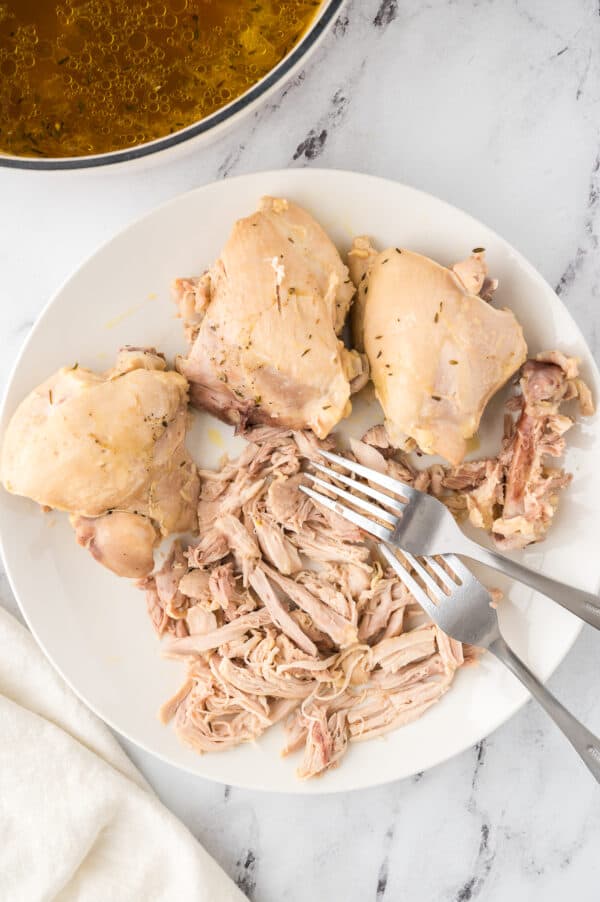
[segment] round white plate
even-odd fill
[[[491,273],[501,280],[496,302],[511,307],[523,325],[531,352],[554,346],[579,356],[596,398],[599,394],[599,375],[579,329],[547,283],[517,252],[482,224],[437,199],[400,184],[355,173],[305,169],[248,175],[206,186],[167,203],[117,235],[78,270],[51,301],[30,334],[12,375],[3,410],[4,423],[27,392],[60,366],[75,363],[97,369],[109,368],[120,345],[153,345],[172,356],[186,347],[170,296],[170,281],[176,276],[197,274],[217,257],[235,219],[251,212],[262,194],[287,196],[308,208],[345,252],[354,234],[369,233],[381,247],[401,244],[449,265],[479,245],[487,248]],[[113,728],[146,749],[177,766],[210,779],[252,788],[303,793],[341,791],[378,784],[420,772],[475,744],[515,713],[528,697],[515,679],[487,654],[478,666],[461,671],[448,694],[419,720],[382,739],[352,746],[339,768],[316,780],[301,783],[294,775],[299,758],[280,758],[284,735],[278,726],[257,742],[224,753],[200,756],[179,744],[171,728],[158,723],[157,708],[182,682],[183,664],[160,659],[159,644],[147,617],[143,594],[95,563],[89,554],[77,546],[64,514],[43,514],[35,503],[1,492],[0,539],[10,583],[27,622],[48,657],[80,697]],[[574,474],[547,542],[524,553],[525,562],[556,577],[596,592],[600,584],[600,562],[596,548],[600,525],[600,473],[596,463],[600,429],[597,416],[569,432],[566,465]],[[541,678],[547,678],[569,650],[580,629],[580,622],[551,602],[515,585],[499,612],[507,638]],[[194,456],[206,466],[216,464],[223,452],[237,449],[229,427],[199,413],[190,441]],[[358,436],[366,423],[380,420],[378,406],[373,401],[366,411],[364,403],[347,425],[347,431]],[[499,436],[501,403],[498,399],[487,411],[481,433],[484,444]],[[488,586],[502,584],[494,574],[487,573]]]

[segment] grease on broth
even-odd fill
[[[0,152],[27,157],[65,157],[102,153],[130,147],[176,132],[226,105],[254,85],[284,58],[305,32],[322,2],[316,0],[99,0],[0,0]]]

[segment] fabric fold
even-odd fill
[[[165,902],[177,899],[193,899],[197,902],[243,902],[246,898],[179,820],[164,807],[105,726],[69,689],[41,652],[30,633],[0,607],[0,896],[13,902],[45,902],[51,900],[89,902],[117,899],[121,902]]]

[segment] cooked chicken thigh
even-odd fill
[[[129,512],[115,510],[94,518],[72,514],[70,518],[75,534],[77,542],[88,550],[97,561],[119,575],[134,578],[146,577],[152,570],[154,565],[154,547],[158,538],[158,533],[152,521],[143,515]]]
[[[288,200],[264,197],[257,212],[236,223],[220,257],[209,272],[198,278],[176,280],[176,298],[192,345],[188,357],[178,359],[178,369],[190,382],[191,402],[233,424],[267,423],[299,429],[309,427],[320,437],[325,437],[343,416],[350,414],[351,382],[362,379],[365,366],[359,354],[346,350],[338,337],[355,291],[347,270],[330,238],[308,213]]]
[[[152,551],[159,535],[195,528],[199,481],[196,469],[185,447],[187,415],[187,383],[180,374],[167,370],[164,358],[151,350],[124,349],[118,356],[115,367],[102,375],[77,366],[61,369],[29,394],[17,409],[8,426],[1,451],[0,476],[7,491],[28,497],[46,507],[71,512],[78,541],[87,547],[97,559],[119,575],[139,577],[152,571]]]
[[[387,430],[392,445],[399,446],[410,436],[425,453],[441,455],[453,464],[461,463],[467,451],[468,441],[477,431],[483,410],[491,397],[518,369],[525,359],[527,350],[522,330],[512,312],[491,307],[478,292],[487,297],[496,286],[488,278],[483,251],[477,252],[451,270],[424,256],[399,248],[390,248],[377,254],[366,238],[358,238],[349,256],[351,274],[359,289],[353,319],[356,345],[367,353],[377,396],[385,413]]]

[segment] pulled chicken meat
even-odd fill
[[[504,549],[517,549],[544,539],[558,507],[561,491],[570,483],[571,475],[551,463],[565,454],[565,434],[574,424],[574,418],[563,411],[563,404],[576,400],[581,416],[590,416],[595,410],[590,390],[579,375],[578,360],[558,351],[548,351],[528,360],[522,367],[516,390],[505,404],[504,434],[497,457],[464,462],[449,468],[436,463],[421,471],[414,468],[406,453],[392,448],[384,426],[373,427],[363,437],[362,442],[353,443],[353,450],[360,462],[411,484],[440,498],[459,519],[468,518],[473,525],[489,532],[498,546]]]
[[[222,750],[256,739],[273,724],[283,720],[286,731],[285,755],[303,748],[299,777],[311,778],[337,765],[350,744],[379,736],[420,716],[447,691],[459,667],[475,656],[433,626],[392,570],[384,568],[359,530],[315,503],[300,491],[306,458],[314,458],[319,447],[331,447],[331,442],[320,442],[310,433],[259,425],[244,432],[249,443],[236,462],[227,462],[219,472],[203,471],[198,515],[202,525],[200,540],[184,549],[177,541],[159,572],[139,584],[146,592],[149,612],[157,633],[169,635],[164,654],[185,661],[187,672],[182,688],[160,709],[163,722],[173,721],[178,738],[198,752]]]

